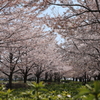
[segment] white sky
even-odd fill
[[[63,15],[66,10],[66,8],[63,8],[59,6],[55,6],[51,5],[46,11],[45,9],[45,13],[44,11],[40,16],[51,15],[49,16],[53,17],[60,15]],[[55,39],[58,41],[58,45],[59,44],[64,42],[64,38],[63,40],[60,35],[57,34],[57,38]],[[51,29],[49,28],[48,28],[49,31]],[[46,30],[47,30],[47,29],[46,29]]]

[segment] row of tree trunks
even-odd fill
[[[85,76],[81,77],[74,78],[73,76],[73,81],[77,81],[82,82],[85,84],[88,82],[92,81],[93,79],[93,81],[100,80],[100,74],[94,76],[89,78],[89,77],[86,76],[86,73]]]

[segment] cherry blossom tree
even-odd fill
[[[22,76],[24,80],[24,83],[26,83],[29,76],[30,77],[32,74],[32,70],[35,64],[33,61],[33,58],[30,57],[28,53],[29,52],[25,52],[24,50],[24,55],[20,57],[20,63],[18,65],[19,72],[16,73],[21,75],[19,76]]]
[[[100,49],[99,44],[99,31],[100,27],[99,22],[100,17],[99,0],[90,0],[92,1],[86,0],[75,0],[77,1],[69,0],[71,1],[65,0],[66,1],[59,0],[59,2],[56,2],[48,1],[48,5],[53,5],[62,7],[66,8],[66,10],[63,15],[54,17],[55,18],[48,17],[46,22],[48,27],[52,27],[54,31],[61,35],[65,40],[65,42],[64,43],[59,45],[59,46],[61,49],[60,53],[61,51],[63,58],[61,58],[72,66],[78,71],[75,72],[80,73],[78,72],[82,69],[82,73],[84,69],[84,73],[88,73],[93,71],[94,72],[98,70],[99,70],[99,53]],[[79,67],[79,71],[78,70]],[[77,67],[74,67],[75,66]]]
[[[0,63],[1,63],[0,72],[1,72],[7,76],[9,80],[9,88],[12,88],[12,82],[13,74],[17,72],[18,72],[18,68],[17,70],[16,67],[18,63],[19,59],[22,54],[20,53],[20,49],[22,48],[16,48],[18,49],[13,48],[15,49],[11,48],[8,48],[8,50],[6,50],[2,53]]]

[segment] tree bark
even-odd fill
[[[28,82],[27,81],[27,75],[24,75],[24,83]]]
[[[9,81],[8,88],[11,89],[12,89],[12,74],[10,74],[9,77]]]
[[[36,78],[36,83],[39,83],[40,81],[40,76],[36,76],[37,80]]]

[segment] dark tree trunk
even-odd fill
[[[78,79],[79,78],[75,78],[76,82]]]
[[[58,77],[57,80],[57,82],[61,83],[60,82],[60,77]]]
[[[8,88],[11,89],[12,89],[12,74],[10,74],[9,77],[9,81]]]
[[[27,75],[24,75],[24,83],[28,82],[27,81]]]
[[[48,78],[48,72],[46,72],[45,75],[45,82],[47,82]]]
[[[82,77],[79,77],[79,82],[82,82]]]
[[[100,73],[97,77],[97,80],[100,80]]]
[[[85,71],[84,76],[84,84],[88,83],[87,82],[87,75]]]
[[[12,89],[12,81],[13,71],[15,66],[12,66],[13,54],[11,53],[9,54],[10,62],[10,69],[9,82],[9,88]]]
[[[93,77],[96,82],[96,76]]]
[[[61,77],[60,73],[57,73],[56,78],[57,76],[57,82],[60,82],[62,75]]]
[[[36,77],[36,83],[39,83],[40,81],[40,76],[38,74]]]
[[[54,82],[57,82],[57,73],[54,73]]]
[[[62,77],[64,78],[64,81],[66,81],[66,77]]]
[[[75,78],[73,76],[73,81],[75,81]]]

